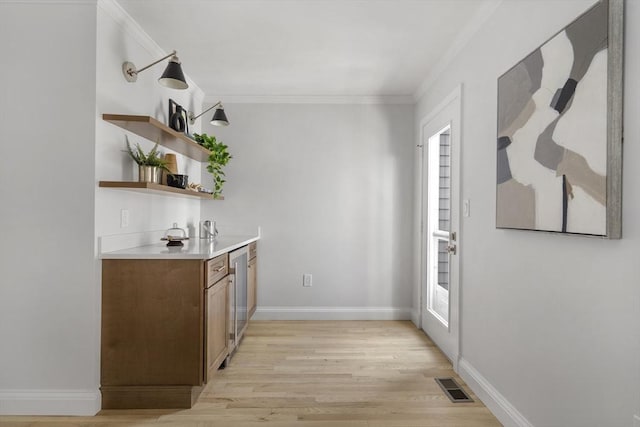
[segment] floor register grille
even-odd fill
[[[455,403],[469,402],[473,402],[473,400],[457,383],[453,378],[435,378],[435,380],[450,400]]]

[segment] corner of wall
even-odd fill
[[[135,20],[116,0],[98,0],[98,7],[104,11],[117,23],[122,27],[125,32],[143,46],[151,55],[158,56],[164,56],[167,54]],[[185,76],[189,85],[189,89],[193,91],[194,98],[202,105],[205,97],[204,91],[187,75]]]
[[[464,358],[460,358],[458,365],[458,373],[460,376],[500,422],[507,427],[511,426],[524,427],[533,427],[533,425],[477,370]]]
[[[437,64],[425,78],[414,93],[413,96],[416,103],[426,94],[439,77],[449,66],[453,60],[473,38],[504,1],[505,0],[487,0],[479,9],[475,15],[454,41],[451,46]]]
[[[102,113],[135,114],[149,115],[164,123],[168,122],[168,100],[172,99],[190,111],[197,111],[201,109],[205,93],[186,75],[190,87],[185,91],[175,91],[161,87],[151,77],[160,75],[161,67],[157,67],[132,87],[123,77],[119,64],[124,60],[140,61],[144,64],[164,56],[165,52],[121,6],[116,0],[98,0],[97,48],[98,52],[95,143],[96,147],[95,180],[132,180],[136,175],[135,168],[129,159],[124,159],[121,152],[125,137],[145,148],[150,147],[153,141],[127,132],[102,120]],[[167,228],[174,222],[192,230],[199,221],[200,199],[173,200],[164,195],[134,194],[96,188],[95,245],[98,249],[98,237],[148,232]],[[201,163],[186,156],[178,155],[178,166],[180,173],[199,178],[202,167]],[[131,213],[131,223],[125,228],[119,224],[118,213],[123,208]],[[197,123],[190,131],[199,133],[201,124]],[[163,152],[171,152],[171,148],[163,147]]]
[[[411,320],[417,328],[420,328],[420,316],[419,309],[415,308],[412,308],[411,311]]]

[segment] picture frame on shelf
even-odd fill
[[[168,105],[168,125],[171,129],[189,136],[188,119],[188,115],[187,110],[173,100],[169,98]]]

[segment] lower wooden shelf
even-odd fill
[[[214,200],[211,194],[197,192],[193,191],[154,183],[131,181],[99,181],[99,187],[116,189],[140,192],[150,194],[159,194],[167,196],[184,197],[196,198]],[[223,196],[215,197],[215,200],[224,200]]]

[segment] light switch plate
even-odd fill
[[[463,216],[466,217],[470,217],[470,200],[468,199],[464,199],[463,202]]]
[[[303,287],[311,287],[312,285],[312,274],[303,274]]]

